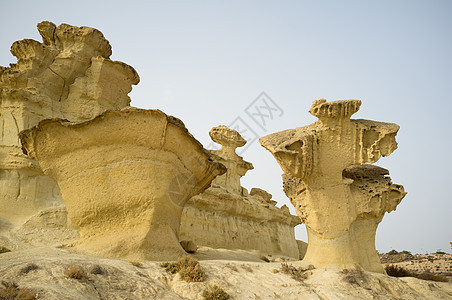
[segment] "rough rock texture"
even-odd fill
[[[304,272],[301,281],[297,281],[288,274],[281,272],[281,263],[272,263],[249,261],[208,259],[210,260],[200,260],[200,265],[206,272],[205,282],[184,282],[179,276],[168,273],[156,262],[145,261],[134,265],[124,260],[103,259],[70,253],[66,250],[51,250],[42,248],[26,251],[20,251],[0,254],[0,281],[15,282],[21,288],[28,288],[38,293],[38,299],[55,300],[104,299],[184,299],[199,300],[204,299],[200,294],[211,285],[217,285],[227,292],[234,299],[322,299],[327,300],[347,299],[356,300],[360,299],[395,300],[452,299],[452,283],[427,281],[409,277],[397,278],[381,274],[356,270],[343,271],[322,269],[315,269]],[[71,264],[85,270],[87,277],[86,281],[65,277],[65,271]],[[306,269],[306,265],[301,262],[287,262],[293,267]],[[35,264],[36,268],[30,268],[30,264]],[[236,253],[231,255],[237,257]]]
[[[283,170],[284,191],[294,205],[298,214],[307,227],[309,244],[304,261],[317,267],[336,268],[349,268],[356,264],[369,271],[384,273],[375,248],[375,234],[378,223],[382,220],[384,213],[394,210],[406,194],[402,186],[393,184],[387,175],[389,171],[365,163],[375,163],[380,157],[390,155],[397,147],[395,136],[399,128],[396,124],[362,120],[354,120],[349,117],[358,110],[361,104],[361,100],[350,100],[327,102],[323,98],[313,103],[310,113],[319,118],[317,122],[307,126],[275,133],[261,138],[260,143],[274,155]]]
[[[212,140],[222,145],[221,149],[210,151],[214,159],[227,167],[227,172],[214,180],[210,188],[189,200],[184,209],[181,224],[181,239],[194,241],[198,246],[206,246],[215,248],[255,250],[264,255],[279,255],[298,258],[299,254],[298,247],[294,235],[294,227],[300,223],[299,218],[291,215],[286,205],[280,208],[275,207],[276,201],[271,200],[272,195],[261,189],[253,188],[249,194],[240,184],[240,179],[249,170],[253,169],[252,164],[243,160],[243,158],[236,154],[235,149],[244,145],[246,142],[237,131],[230,129],[225,126],[219,126],[212,129],[210,133]]]
[[[452,254],[440,254],[436,253],[428,254],[408,254],[402,253],[392,254],[386,253],[388,254],[380,254],[380,258],[381,262],[384,266],[391,265],[395,265],[402,268],[418,274],[428,272],[432,274],[443,276],[447,278],[452,282]]]
[[[217,162],[212,162],[209,154],[196,139],[191,136],[181,121],[158,110],[145,110],[128,107],[118,111],[108,111],[93,119],[82,123],[72,123],[58,119],[44,120],[31,129],[21,132],[20,136],[25,152],[32,158],[38,161],[44,173],[58,182],[71,221],[80,230],[80,238],[75,245],[77,251],[108,257],[131,259],[147,259],[156,260],[173,259],[185,253],[179,243],[178,234],[182,209],[188,199],[207,188],[216,176],[225,172],[225,167]]]
[[[111,47],[100,31],[87,27],[78,27],[62,24],[57,27],[52,23],[45,21],[38,24],[38,29],[43,39],[43,43],[30,39],[16,41],[11,48],[11,53],[17,58],[17,62],[9,67],[0,67],[0,219],[12,225],[20,225],[31,216],[45,208],[62,204],[60,192],[55,182],[43,174],[36,162],[23,155],[18,135],[20,131],[33,127],[41,120],[49,118],[60,118],[72,121],[82,121],[91,119],[107,109],[118,109],[128,105],[131,99],[126,95],[132,90],[131,85],[139,83],[139,77],[133,68],[121,62],[110,60]]]

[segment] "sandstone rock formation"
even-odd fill
[[[62,24],[57,27],[52,23],[45,21],[38,24],[38,29],[43,39],[43,43],[30,39],[14,42],[10,52],[19,60],[8,67],[0,67],[0,219],[11,224],[21,224],[29,217],[47,207],[61,205],[61,197],[58,187],[54,181],[42,173],[36,162],[23,155],[18,135],[20,131],[33,127],[41,120],[49,118],[60,118],[75,121],[89,120],[107,109],[118,109],[130,104],[130,99],[127,95],[131,90],[131,85],[139,83],[139,77],[133,68],[121,62],[108,59],[112,53],[110,44],[98,30],[87,27],[78,27]]]
[[[20,136],[25,152],[32,158],[38,161],[44,173],[58,182],[71,221],[80,230],[80,238],[75,245],[75,249],[81,252],[113,258],[144,260],[167,260],[177,258],[185,253],[179,243],[178,234],[182,210],[187,200],[206,189],[216,176],[225,172],[225,166],[211,160],[209,154],[196,139],[192,137],[181,121],[158,110],[145,110],[128,107],[118,111],[108,111],[89,121],[78,123],[72,123],[58,119],[44,120],[31,129],[21,132]]]
[[[367,164],[376,162],[380,157],[389,155],[398,147],[395,139],[399,126],[395,124],[364,120],[354,120],[349,117],[360,109],[361,100],[350,100],[327,102],[323,98],[314,102],[309,112],[320,119],[316,122],[307,126],[275,133],[261,138],[260,143],[274,155],[284,172],[284,191],[294,205],[298,214],[307,227],[309,244],[304,261],[317,267],[334,268],[349,268],[356,264],[369,271],[384,273],[375,248],[375,234],[377,226],[385,213],[394,210],[406,194],[402,186],[391,183],[387,170]]]
[[[219,126],[212,129],[209,133],[213,141],[222,145],[221,149],[209,151],[214,159],[227,167],[226,173],[214,179],[210,188],[189,200],[184,209],[181,224],[181,239],[194,241],[198,246],[205,246],[215,248],[251,250],[257,251],[264,255],[282,255],[298,259],[299,255],[298,247],[294,234],[294,226],[300,224],[299,218],[291,215],[286,205],[281,208],[275,207],[276,201],[271,200],[272,195],[261,189],[254,188],[249,192],[240,185],[240,178],[245,175],[247,171],[253,169],[253,165],[235,153],[235,148],[244,146],[246,142],[237,131],[229,129],[225,126]]]

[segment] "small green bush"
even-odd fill
[[[200,282],[204,281],[205,276],[205,272],[200,266],[198,261],[189,255],[179,258],[176,262],[172,263],[167,262],[160,265],[167,271],[172,274],[179,273],[180,277],[184,280],[188,282]]]
[[[216,285],[212,285],[214,286],[209,286],[209,288],[203,291],[202,294],[203,298],[206,300],[226,300],[230,298],[230,295],[226,293],[223,289]]]
[[[437,254],[446,254],[446,252],[444,252],[439,249],[434,253]]]
[[[410,251],[404,250],[400,253],[406,254],[410,254],[411,256],[412,253]]]
[[[393,255],[397,254],[399,253],[395,250],[392,250],[390,251],[386,254]]]
[[[29,289],[25,289],[19,288],[17,284],[13,283],[9,283],[4,281],[2,281],[2,286],[3,284],[4,288],[0,289],[0,300],[31,300],[36,299],[37,294]]]

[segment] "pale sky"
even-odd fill
[[[452,93],[452,0],[415,1],[173,1],[12,1],[0,0],[0,65],[6,66],[17,61],[8,51],[14,41],[26,38],[41,40],[35,25],[41,21],[93,27],[103,32],[113,48],[112,58],[134,66],[142,79],[130,94],[133,106],[160,109],[183,120],[190,132],[207,147],[211,142],[208,133],[213,126],[236,124],[258,137],[286,129],[308,125],[317,120],[307,112],[314,99],[324,98],[328,100],[361,99],[363,103],[359,112],[352,117],[398,123],[401,127],[397,139],[400,147],[390,156],[379,160],[376,164],[390,170],[393,183],[402,184],[408,193],[396,210],[384,217],[377,232],[376,246],[379,251],[408,250],[414,253],[434,252],[439,249],[451,253],[449,243],[452,239],[452,213],[450,168]],[[281,169],[271,154],[254,141],[241,154],[245,160],[252,162],[255,168],[242,179],[242,185],[248,189],[260,187],[271,193],[280,206],[287,203],[294,215],[294,209],[282,190]],[[272,117],[265,118],[265,126],[259,126],[245,110],[252,111],[258,102],[252,103],[264,91],[279,108]],[[296,227],[296,238],[307,241],[305,227]]]

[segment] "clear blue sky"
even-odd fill
[[[328,100],[362,99],[362,109],[353,117],[393,122],[401,126],[398,136],[399,148],[390,156],[376,163],[390,170],[393,182],[404,185],[408,194],[395,212],[386,215],[378,229],[376,245],[380,251],[409,249],[414,252],[431,252],[440,249],[450,252],[449,242],[452,238],[452,205],[449,187],[451,163],[452,59],[452,1],[362,1],[49,1],[2,1],[1,5],[0,66],[16,61],[8,51],[14,41],[26,38],[40,39],[35,25],[43,20],[80,26],[90,26],[102,31],[113,47],[112,59],[128,63],[138,71],[142,81],[131,93],[132,105],[144,108],[158,108],[183,120],[192,134],[206,146],[210,143],[209,128],[222,124],[228,125],[238,117],[259,136],[312,123],[316,119],[307,112],[313,100],[324,97]],[[256,167],[241,181],[246,188],[261,187],[270,192],[280,205],[289,203],[281,187],[281,170],[270,153],[254,142],[241,154]],[[245,109],[262,91],[266,92],[283,111],[283,116],[275,115],[262,129],[246,114]],[[296,231],[297,238],[306,240],[305,229],[301,225]]]

